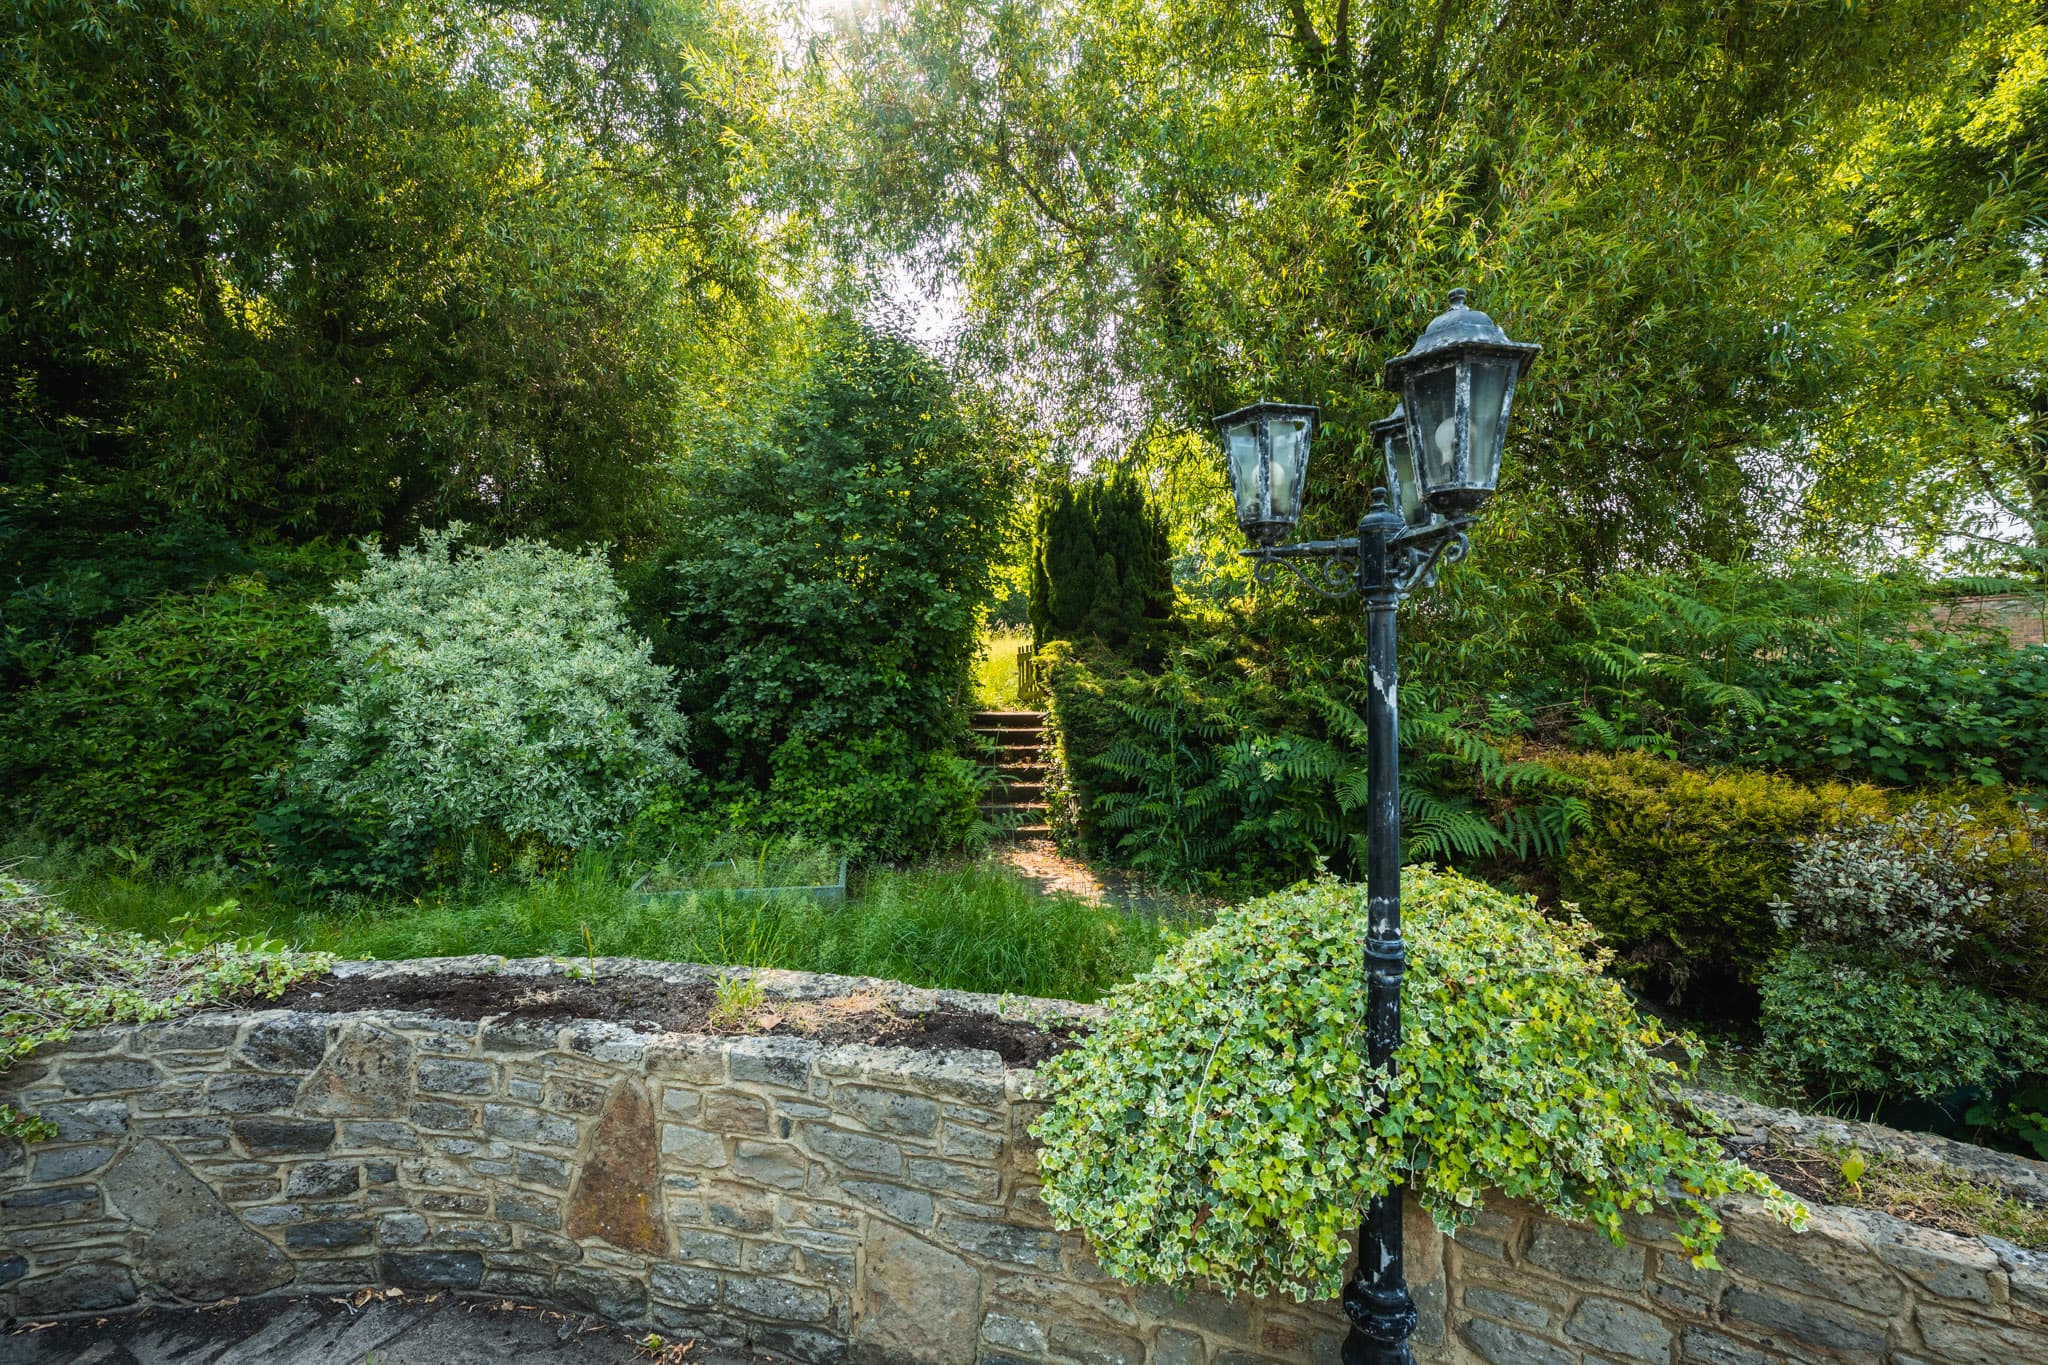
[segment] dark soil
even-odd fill
[[[1085,1029],[1073,1025],[1038,1026],[945,1006],[926,1014],[900,1014],[874,998],[855,996],[796,1002],[770,997],[730,1027],[714,1027],[710,1019],[717,1000],[710,985],[675,986],[652,976],[630,975],[592,981],[558,977],[462,976],[450,978],[319,978],[299,983],[274,1003],[285,1008],[322,1013],[380,1009],[412,1011],[461,1020],[533,1021],[592,1019],[676,1032],[806,1037],[826,1045],[856,1043],[924,1049],[972,1048],[994,1051],[1011,1067],[1034,1067],[1076,1044]]]

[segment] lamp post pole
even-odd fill
[[[1363,957],[1368,989],[1367,1018],[1368,1066],[1377,1075],[1389,1075],[1401,1036],[1401,993],[1406,957],[1401,931],[1397,633],[1396,614],[1402,594],[1394,567],[1393,539],[1405,528],[1401,517],[1376,495],[1374,508],[1359,524],[1359,586],[1366,612],[1369,691],[1367,706],[1368,823],[1367,828],[1367,933]],[[1397,1186],[1371,1197],[1360,1227],[1356,1270],[1343,1292],[1343,1306],[1351,1324],[1342,1352],[1343,1365],[1407,1365],[1413,1359],[1407,1343],[1419,1319],[1404,1278],[1401,1189]]]
[[[1494,491],[1516,383],[1541,348],[1511,340],[1458,289],[1408,352],[1386,365],[1387,386],[1403,394],[1400,407],[1370,429],[1383,457],[1388,488],[1377,488],[1353,538],[1285,543],[1300,514],[1310,445],[1321,418],[1316,407],[1260,402],[1216,418],[1240,526],[1255,544],[1245,551],[1257,582],[1269,583],[1281,567],[1322,597],[1363,603],[1367,630],[1367,921],[1364,956],[1368,1082],[1390,1085],[1401,1036],[1401,994],[1405,965],[1400,899],[1397,610],[1409,593],[1434,583],[1436,569],[1464,558],[1475,517]],[[1397,1180],[1369,1199],[1360,1225],[1356,1266],[1341,1295],[1350,1326],[1340,1355],[1345,1365],[1413,1365],[1409,1341],[1419,1319],[1403,1273],[1402,1185]]]

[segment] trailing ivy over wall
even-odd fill
[[[1364,993],[1356,956],[1366,921],[1362,888],[1325,880],[1246,904],[1175,947],[1156,968],[1108,996],[1109,1018],[1081,1047],[1056,1058],[1039,1073],[1052,1107],[1036,1125],[1047,1205],[1060,1225],[1083,1228],[1104,1268],[1119,1279],[1173,1283],[1203,1278],[1233,1289],[1325,1299],[1337,1293],[1350,1252],[1345,1240],[1368,1197],[1405,1181],[1444,1228],[1468,1221],[1490,1189],[1596,1225],[1620,1243],[1623,1215],[1677,1203],[1683,1244],[1708,1266],[1722,1228],[1707,1202],[1731,1189],[1761,1193],[1784,1219],[1802,1219],[1803,1209],[1682,1122],[1678,1066],[1661,1052],[1672,1040],[1636,1015],[1621,987],[1603,975],[1588,926],[1547,920],[1532,903],[1455,874],[1414,867],[1403,876],[1411,958],[1404,999],[1405,1034],[1392,1082],[1369,1074],[1362,1056]]]

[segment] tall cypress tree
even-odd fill
[[[1118,469],[1080,483],[1064,482],[1046,494],[1039,506],[1034,547],[1030,617],[1037,641],[1092,636],[1118,647],[1148,620],[1164,620],[1171,615],[1172,597],[1169,544],[1162,516],[1147,503],[1141,483],[1126,470]]]

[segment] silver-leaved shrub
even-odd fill
[[[291,805],[321,808],[417,865],[422,852],[480,833],[574,849],[608,841],[661,784],[684,776],[684,719],[677,708],[673,678],[623,620],[623,598],[600,552],[572,553],[522,539],[492,549],[463,545],[458,524],[390,557],[368,546],[369,566],[323,607],[342,680],[337,699],[308,711],[308,735],[287,783]]]
[[[1109,1273],[1136,1282],[1209,1281],[1227,1290],[1329,1298],[1339,1290],[1348,1254],[1345,1241],[1368,1197],[1404,1179],[1443,1228],[1467,1221],[1490,1191],[1533,1202],[1563,1217],[1590,1220],[1620,1240],[1622,1214],[1677,1203],[1682,1241],[1706,1265],[1722,1231],[1709,1201],[1734,1189],[1760,1194],[1788,1221],[1803,1218],[1802,1208],[1687,1125],[1678,1065],[1659,1052],[1671,1040],[1636,1014],[1620,986],[1603,976],[1591,928],[1552,922],[1524,899],[1457,875],[1412,867],[1403,876],[1410,958],[1396,1079],[1366,1075],[1361,960],[1365,916],[1363,888],[1324,879],[1245,904],[1176,946],[1152,970],[1110,994],[1106,1022],[1082,1044],[1043,1067],[1038,1082],[1052,1106],[1036,1123],[1046,1203],[1060,1226],[1082,1228]]]

